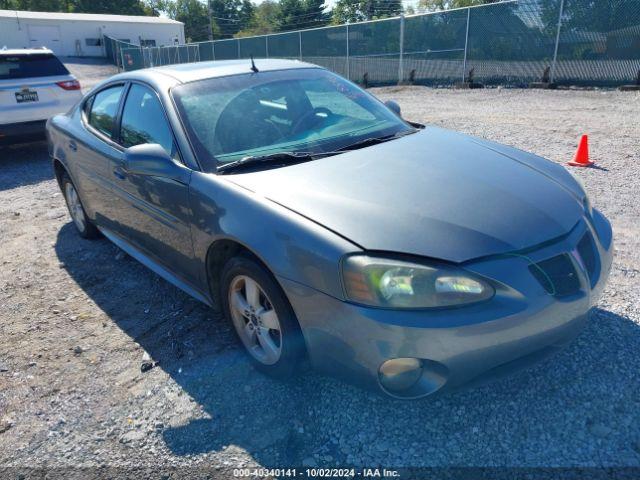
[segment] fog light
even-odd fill
[[[420,379],[423,370],[422,360],[414,358],[397,358],[384,362],[379,370],[379,376],[381,384],[387,389],[396,392],[408,389],[414,385]]]

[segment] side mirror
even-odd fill
[[[157,144],[142,144],[127,148],[125,151],[124,162],[124,168],[127,173],[145,176],[152,176],[169,178],[185,184],[188,182],[188,169],[180,165],[173,160],[161,145]]]
[[[401,117],[401,109],[398,103],[392,100],[386,100],[388,101],[384,102],[385,106],[395,113],[397,116]]]

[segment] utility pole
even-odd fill
[[[557,27],[556,38],[552,63],[551,68],[550,83],[554,83],[556,72],[556,68],[558,51],[562,24],[562,19],[564,11],[564,0],[561,0],[559,10],[558,20]]]
[[[212,24],[213,22],[211,4],[211,0],[207,0],[208,18],[208,36],[210,41],[213,41],[213,29]]]
[[[405,18],[404,14],[400,14],[400,27],[399,50],[398,77],[398,85],[402,85],[404,78],[404,36],[405,22]]]
[[[462,83],[464,83],[466,78],[466,71],[468,51],[469,30],[470,22],[470,14],[471,10],[469,7],[467,10],[467,16],[466,29],[465,38],[464,55],[462,71]]]

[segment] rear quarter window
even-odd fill
[[[115,122],[120,100],[124,87],[121,85],[111,87],[107,88],[95,94],[91,102],[88,118],[88,123],[95,129],[109,138],[113,138],[113,133]]]
[[[58,58],[51,54],[30,54],[26,55],[0,55],[0,79],[17,79],[37,77],[68,75],[69,71],[63,65]]]

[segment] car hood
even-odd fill
[[[434,127],[428,127],[420,132],[392,141],[330,157],[286,167],[228,176],[229,180],[320,224],[367,250],[399,252],[458,262],[485,256],[524,249],[568,233],[583,215],[583,190],[563,167],[543,159],[512,148]]]

